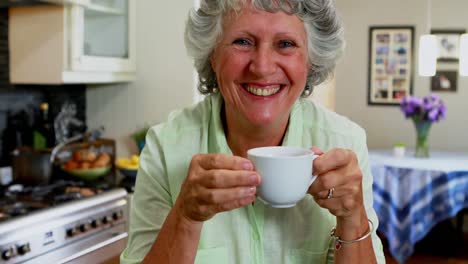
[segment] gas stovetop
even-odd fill
[[[46,186],[24,186],[16,184],[0,189],[0,263],[65,263],[79,257],[81,253],[87,246],[91,248],[95,245],[106,241],[126,239],[128,226],[128,211],[127,192],[122,188],[113,188],[106,184],[89,186],[83,182],[61,180]]]
[[[17,217],[24,216],[35,211],[48,208],[70,201],[78,200],[83,198],[90,197],[110,189],[109,184],[104,184],[97,186],[89,187],[83,182],[61,180],[49,185],[37,186],[26,186],[19,184],[14,184],[4,188],[4,189],[0,194],[0,223]]]

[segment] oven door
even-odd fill
[[[121,252],[125,249],[127,242],[128,233],[124,233],[93,246],[75,254],[63,260],[59,263],[86,264],[93,263],[102,263],[107,262],[114,259],[118,259]]]

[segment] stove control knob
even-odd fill
[[[112,222],[112,217],[110,216],[104,216],[102,219],[102,223],[106,224]]]
[[[100,226],[100,224],[99,220],[95,219],[92,219],[91,222],[91,226],[92,228],[96,228]]]
[[[66,230],[66,233],[68,237],[73,237],[76,233],[77,232],[75,228],[70,228]]]
[[[80,231],[84,233],[84,232],[88,231],[90,227],[88,223],[83,223],[85,224],[81,224],[79,227]]]
[[[3,250],[1,254],[2,254],[2,259],[5,260],[9,260],[13,255],[13,248],[8,248],[10,249]]]
[[[23,255],[31,251],[30,246],[30,244],[28,243],[25,244],[17,246],[17,252],[21,255]]]
[[[115,220],[117,220],[121,218],[122,217],[122,213],[120,212],[115,212],[112,214],[112,218]]]

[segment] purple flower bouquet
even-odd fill
[[[415,157],[429,157],[429,148],[427,140],[430,127],[433,122],[437,122],[446,118],[446,107],[442,100],[436,95],[431,93],[431,95],[421,98],[409,96],[402,99],[400,106],[401,111],[403,112],[406,118],[411,118],[415,126],[417,134],[417,138],[415,152]]]

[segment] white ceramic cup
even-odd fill
[[[313,160],[317,157],[312,150],[304,148],[296,147],[277,146],[275,147],[261,147],[248,150],[247,155],[254,165],[255,169],[260,175],[262,179],[261,183],[258,187],[258,198],[265,203],[273,207],[282,208],[293,207],[298,202],[304,198],[309,187],[317,177],[313,175]]]

